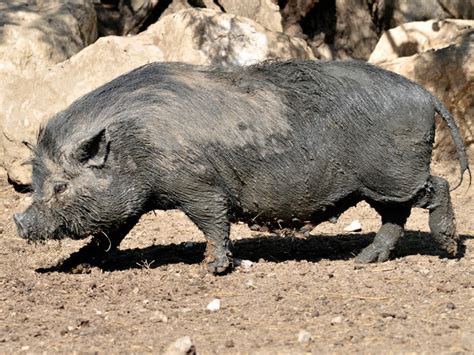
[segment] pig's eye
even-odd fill
[[[57,195],[62,193],[66,190],[68,186],[67,183],[61,182],[56,182],[54,185],[54,193]]]

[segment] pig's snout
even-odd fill
[[[33,220],[33,218],[25,213],[16,213],[13,215],[13,219],[16,225],[19,236],[26,239],[30,238],[32,234]]]

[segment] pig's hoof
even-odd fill
[[[227,257],[229,256],[225,255],[224,256],[217,259],[214,258],[205,260],[205,262],[208,272],[217,275],[221,275],[226,273],[232,270],[234,265],[233,266],[233,261],[232,257]]]
[[[458,253],[458,243],[456,239],[452,238],[446,238],[441,245],[442,250],[446,251],[447,253],[450,257],[456,257]]]
[[[382,248],[378,246],[371,244],[360,252],[355,258],[355,262],[363,264],[375,262],[383,262],[388,260],[390,255],[390,249]]]

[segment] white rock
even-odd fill
[[[214,299],[208,304],[206,308],[211,311],[216,311],[220,309],[220,299],[216,299],[218,298]]]
[[[247,281],[246,281],[245,285],[249,288],[255,289],[257,287],[254,285],[254,281],[253,280],[249,280]]]
[[[168,355],[179,355],[194,354],[196,353],[194,345],[190,337],[189,336],[185,336],[178,339],[167,347],[163,354]]]
[[[307,343],[311,341],[312,340],[312,336],[308,331],[304,330],[300,330],[300,331],[298,334],[298,342],[303,343]]]
[[[234,264],[235,266],[240,268],[244,271],[248,271],[251,267],[253,264],[253,262],[249,260],[235,259],[234,260]]]
[[[344,231],[351,232],[358,232],[362,230],[362,226],[359,220],[353,220],[349,225],[344,228]]]
[[[160,311],[155,311],[150,318],[151,321],[154,321],[166,323],[168,321],[168,317],[163,313]]]

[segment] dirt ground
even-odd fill
[[[380,224],[378,216],[364,202],[346,212],[336,224],[325,223],[317,227],[307,239],[291,236],[280,237],[250,231],[246,225],[234,225],[232,229],[236,257],[253,262],[227,275],[218,277],[204,274],[200,265],[203,256],[204,238],[186,217],[177,210],[147,214],[124,241],[119,251],[111,252],[99,267],[84,268],[81,273],[55,272],[53,266],[88,242],[67,240],[39,245],[28,244],[17,237],[10,216],[26,205],[31,197],[15,193],[1,175],[0,181],[0,353],[79,352],[118,352],[153,353],[162,352],[179,337],[190,336],[198,353],[346,353],[350,352],[379,353],[383,352],[474,353],[474,202],[474,186],[467,191],[466,183],[452,193],[462,247],[459,259],[447,259],[439,252],[429,233],[427,211],[414,209],[407,226],[407,232],[389,262],[358,267],[352,257],[371,241]],[[435,165],[434,170],[454,182],[458,179],[457,166],[445,163]],[[343,228],[356,219],[363,225],[360,233],[346,233]],[[221,309],[211,312],[205,308],[215,298],[220,299]]]

